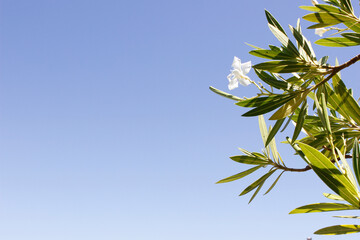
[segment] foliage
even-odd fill
[[[280,46],[269,45],[266,49],[252,46],[250,54],[266,60],[253,66],[256,74],[262,82],[256,83],[244,75],[249,71],[240,70],[242,65],[240,59],[234,60],[231,78],[232,84],[238,78],[253,84],[259,89],[258,95],[248,98],[240,98],[212,87],[209,87],[213,92],[235,101],[237,106],[250,109],[242,115],[248,117],[258,116],[260,131],[264,146],[263,150],[259,152],[250,152],[241,148],[243,155],[229,157],[234,161],[242,164],[253,165],[248,169],[217,182],[222,183],[238,180],[256,172],[266,170],[263,175],[243,190],[239,195],[244,195],[253,192],[249,202],[253,200],[264,186],[265,182],[273,179],[265,194],[271,191],[285,172],[298,172],[313,171],[334,193],[323,195],[329,199],[343,202],[338,204],[330,202],[310,204],[294,209],[290,214],[360,209],[360,192],[358,188],[360,181],[360,149],[359,145],[360,129],[360,106],[353,96],[352,90],[347,88],[340,75],[340,71],[351,66],[360,59],[360,54],[340,65],[331,66],[328,62],[328,57],[317,58],[310,41],[303,35],[299,20],[295,27],[289,26],[293,41],[281,25],[269,12],[265,11],[266,18],[271,31],[280,42]],[[360,45],[360,20],[355,14],[350,0],[324,0],[324,4],[319,4],[313,0],[313,6],[301,6],[300,8],[310,12],[302,17],[313,24],[307,28],[316,29],[316,33],[322,36],[324,32],[333,31],[335,36],[318,39],[315,44],[330,47],[348,47]],[[291,168],[286,166],[277,149],[275,141],[275,137],[280,130],[287,128],[291,121],[296,124],[291,137],[287,137],[285,143],[293,149],[294,153],[304,160],[306,165],[304,168]],[[360,232],[360,225],[336,225],[317,230],[315,234],[335,235]],[[273,127],[267,127],[263,115],[271,113],[269,120],[275,120]],[[306,137],[298,139],[301,131],[305,133]],[[360,218],[356,216],[339,216],[343,218]],[[350,165],[347,159],[353,159]],[[272,175],[277,175],[274,179]]]

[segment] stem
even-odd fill
[[[346,68],[360,60],[360,54],[359,54],[343,64],[338,66],[332,67],[332,71],[331,72],[325,79],[314,86],[310,89],[312,90],[316,89],[316,88],[330,80],[330,79],[343,69]]]

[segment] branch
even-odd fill
[[[315,85],[311,90],[313,90],[320,86],[328,81],[339,72],[345,68],[346,68],[360,60],[360,54],[347,61],[341,65],[337,66],[331,68],[332,70],[330,74],[322,81]]]

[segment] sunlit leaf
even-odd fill
[[[314,42],[316,43],[316,44],[324,46],[333,47],[344,47],[355,46],[360,45],[360,43],[353,41],[347,38],[337,37],[329,37],[331,38],[326,38],[320,39]]]
[[[282,175],[285,171],[283,171],[283,173],[282,171],[280,175],[279,173],[279,175],[273,183],[269,188],[264,194],[264,195],[268,193],[272,190],[279,180]]]
[[[264,49],[262,50],[253,50],[249,52],[251,55],[262,58],[276,60],[293,59],[294,59],[294,56],[290,56],[282,52],[280,52],[269,50]]]
[[[264,71],[259,70],[254,68],[255,72],[260,79],[269,85],[273,87],[279,89],[286,90],[288,89],[290,84],[284,81],[281,81],[277,79],[272,75],[269,74]]]
[[[358,138],[355,138],[353,149],[352,155],[353,167],[355,175],[356,178],[358,183],[360,184],[360,150]]]
[[[246,188],[240,193],[240,196],[244,195],[248,193],[253,190],[261,184],[276,171],[276,169],[272,169],[274,170],[271,170],[267,173],[254,182]]]
[[[266,142],[268,137],[268,132],[265,120],[263,116],[261,115],[259,116],[258,117],[259,127],[261,136],[264,144],[267,156],[270,156],[270,151],[269,147],[266,146]]]
[[[250,199],[248,203],[249,205],[252,201],[256,196],[259,192],[263,185],[264,185],[265,181],[264,181],[260,183],[256,189],[254,193]]]
[[[284,30],[278,21],[273,17],[271,13],[266,10],[265,9],[265,13],[268,23],[278,29],[284,34],[286,34]]]
[[[284,118],[288,116],[293,113],[298,106],[303,102],[309,92],[310,91],[304,91],[306,92],[301,92],[297,94],[295,98],[292,99],[285,104],[270,117],[270,120],[276,120]]]
[[[245,164],[256,165],[263,165],[267,164],[267,161],[264,160],[257,157],[245,156],[246,155],[242,155],[238,156],[233,156],[229,158],[239,163]]]
[[[360,219],[360,217],[358,216],[334,216],[332,217],[343,218],[347,218],[356,219]]]
[[[307,72],[312,69],[315,70],[318,68],[315,66],[308,65],[307,63],[304,63],[296,61],[268,61],[270,62],[265,62],[257,64],[253,66],[256,69],[268,71],[274,73],[284,73],[303,72]]]
[[[308,106],[306,102],[304,102],[299,112],[298,117],[296,122],[296,126],[293,134],[292,141],[293,143],[296,140],[300,133],[303,127],[304,122],[307,114],[307,110]]]
[[[234,175],[221,180],[215,183],[224,183],[234,181],[242,178],[254,172],[263,166],[260,165],[255,167],[254,167],[247,170]]]
[[[220,95],[221,96],[237,101],[242,101],[243,99],[227,93],[217,89],[211,86],[208,88],[215,93]]]
[[[283,119],[277,120],[274,126],[271,130],[268,136],[266,141],[265,146],[266,147],[274,137],[281,127],[285,119],[284,117]]]
[[[293,55],[295,57],[301,56],[300,55],[297,49],[287,36],[283,31],[281,31],[273,25],[270,24],[268,25],[271,31],[278,40],[282,43],[284,50],[287,50],[289,54]]]
[[[346,38],[356,43],[360,44],[360,33],[342,33],[341,35]]]
[[[244,100],[244,99],[235,104],[242,107],[258,107],[264,105],[265,105],[268,103],[280,102],[285,99],[291,98],[291,96],[289,95],[271,95],[273,96],[263,97],[256,97]]]
[[[357,190],[353,184],[341,173],[329,159],[320,152],[314,148],[308,145],[299,142],[298,144],[308,160],[311,164],[311,166],[314,171],[326,185],[336,193],[342,197],[351,204],[357,208],[359,208],[359,202]]]
[[[267,101],[265,104],[263,103],[260,104],[255,108],[243,114],[242,116],[246,116],[248,117],[252,116],[256,116],[264,114],[269,112],[283,105],[290,100],[296,96],[292,95],[285,95],[281,97],[280,97],[277,99],[270,102]]]
[[[323,193],[324,196],[329,199],[334,200],[341,201],[345,201],[343,198],[337,195],[328,193]]]
[[[333,211],[348,210],[353,210],[358,208],[348,204],[334,203],[314,203],[316,204],[311,204],[296,208],[289,213],[290,214],[308,213],[323,212]]]
[[[339,13],[321,12],[317,12],[315,13],[311,13],[304,16],[303,15],[303,19],[307,20],[307,21],[320,23],[331,24],[336,24],[344,22],[353,22],[357,21],[353,18],[347,15]]]
[[[318,230],[313,234],[324,235],[339,235],[344,234],[355,233],[360,232],[360,225],[334,225],[336,226],[332,226],[324,228]]]

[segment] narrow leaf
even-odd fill
[[[254,157],[242,155],[240,156],[233,156],[229,158],[233,160],[233,161],[244,164],[257,165],[266,165],[267,163],[268,162],[263,159],[261,159],[257,157]]]
[[[321,212],[335,211],[346,210],[351,210],[358,209],[353,206],[348,204],[334,203],[314,203],[316,204],[311,204],[296,208],[289,213],[290,214],[308,213]]]
[[[355,175],[356,178],[358,183],[360,184],[360,150],[358,138],[355,138],[353,149],[352,156],[353,163],[353,167]]]
[[[269,74],[264,71],[259,70],[254,68],[255,72],[260,79],[269,85],[273,87],[279,89],[286,90],[291,86],[287,82],[278,80],[274,76]]]
[[[277,120],[274,126],[271,130],[268,136],[266,141],[265,146],[266,147],[274,137],[281,127],[285,119],[284,117],[283,119]]]
[[[308,65],[307,63],[303,63],[296,61],[288,61],[284,60],[286,61],[272,61],[260,63],[253,66],[256,69],[268,71],[274,73],[286,73],[303,72],[307,72],[312,69],[315,70],[318,68],[315,66]]]
[[[222,91],[215,88],[211,86],[208,88],[215,93],[221,96],[237,101],[241,101],[245,99],[240,98],[235,96]]]
[[[322,46],[335,47],[344,47],[355,46],[360,45],[360,43],[353,41],[347,38],[336,37],[332,37],[330,38],[326,38],[320,39],[314,42],[317,44]]]
[[[314,148],[310,146],[300,142],[298,144],[308,160],[311,164],[311,166],[314,171],[328,187],[334,191],[334,192],[342,197],[351,204],[357,208],[359,208],[359,202],[357,190],[353,185],[335,166],[329,159],[320,152]]]
[[[283,97],[276,100],[277,101],[268,102],[265,104],[258,105],[257,107],[243,114],[242,116],[246,116],[248,117],[252,116],[256,116],[264,114],[269,112],[281,106],[292,99],[293,97],[294,99],[294,95],[284,95]]]
[[[273,114],[270,118],[270,120],[276,120],[284,118],[288,116],[293,113],[298,106],[303,102],[309,92],[310,91],[306,91],[304,92],[298,93],[296,97],[289,101]]]
[[[360,225],[334,225],[336,226],[332,226],[324,228],[318,230],[313,234],[324,235],[339,235],[344,234],[355,233],[360,232]]]
[[[304,102],[299,112],[297,120],[296,125],[292,138],[292,140],[293,144],[295,140],[296,140],[300,133],[303,127],[304,122],[307,114],[307,110],[308,106],[306,102]]]
[[[267,178],[271,176],[276,170],[277,169],[272,169],[274,170],[271,170],[267,173],[254,182],[245,189],[240,193],[240,196],[244,195],[255,189],[257,187],[262,183],[265,182]]]
[[[256,190],[250,199],[248,203],[249,205],[252,201],[256,196],[257,195],[264,184],[264,180],[262,183],[260,183]]]
[[[247,170],[234,175],[221,180],[215,183],[218,183],[216,184],[220,183],[224,183],[234,181],[242,178],[252,173],[262,167],[261,165],[254,167]]]
[[[285,171],[284,171],[280,174],[279,175],[270,187],[264,194],[265,195],[271,191],[277,183],[282,175]]]
[[[279,23],[272,15],[271,13],[266,10],[265,11],[266,17],[269,24],[280,30],[282,33],[286,34],[284,30]]]
[[[328,193],[323,193],[324,196],[329,199],[334,200],[341,201],[345,201],[343,198],[337,195]]]

